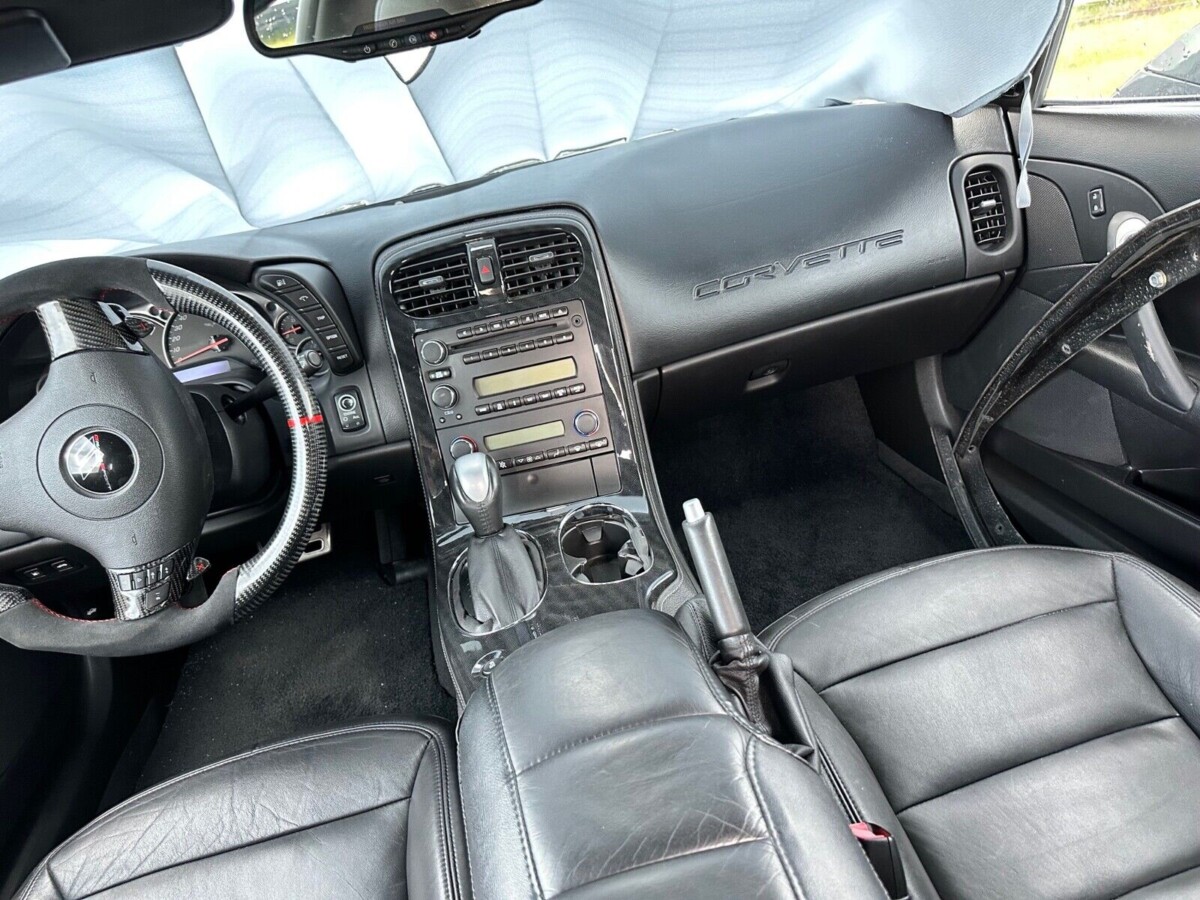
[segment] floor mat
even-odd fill
[[[704,420],[656,428],[651,440],[659,482],[670,519],[678,527],[683,501],[696,496],[715,516],[752,625],[759,630],[804,601],[851,580],[902,563],[969,548],[971,543],[959,523],[877,460],[875,439],[856,382],[849,379],[807,390],[750,397],[731,411]]]
[[[284,585],[253,617],[191,648],[157,743],[138,783],[141,788],[259,744],[372,717],[422,714],[454,719],[455,701],[439,687],[434,671],[425,580],[417,580],[390,587],[379,578],[370,545],[346,546],[344,540],[332,555],[300,565]]]

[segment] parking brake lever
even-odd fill
[[[784,654],[770,651],[753,632],[735,581],[713,516],[705,511],[699,500],[693,498],[684,504],[685,520],[683,528],[707,604],[717,640],[718,657],[713,664],[715,672],[728,689],[738,698],[752,723],[791,748],[798,757],[806,760],[815,768],[819,767],[811,727],[794,691],[794,667],[791,659]]]

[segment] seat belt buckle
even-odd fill
[[[903,864],[896,841],[890,832],[878,825],[866,822],[855,822],[850,825],[851,832],[858,841],[889,896],[893,900],[903,900],[908,897],[906,881]]]

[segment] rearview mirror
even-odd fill
[[[347,60],[356,60],[402,51],[426,51],[439,44],[472,36],[485,24],[503,13],[535,4],[541,0],[248,0],[244,5],[247,32],[251,41],[260,52],[268,56],[316,54]],[[418,73],[422,65],[413,67]]]

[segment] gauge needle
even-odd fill
[[[180,365],[189,360],[201,354],[209,351],[219,349],[231,339],[227,337],[222,337],[190,353],[175,361],[175,365]]]
[[[281,335],[285,337],[300,332],[303,327],[298,325],[287,330],[282,332]]]

